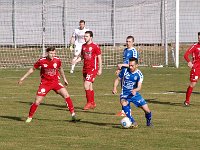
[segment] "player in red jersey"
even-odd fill
[[[186,96],[186,100],[184,101],[184,105],[187,106],[191,105],[190,104],[190,97],[194,87],[195,87],[196,84],[200,77],[200,32],[198,32],[198,43],[194,44],[185,52],[184,57],[185,59],[188,63],[188,67],[191,68],[190,75],[190,83],[187,89]],[[192,60],[190,60],[189,55],[192,55]]]
[[[65,100],[67,106],[72,116],[72,121],[79,121],[76,117],[75,115],[74,108],[72,101],[69,94],[65,87],[61,84],[59,80],[61,75],[63,79],[66,86],[68,85],[68,82],[65,76],[61,61],[59,57],[55,56],[56,52],[55,47],[48,47],[46,50],[47,56],[39,59],[34,65],[33,67],[29,69],[25,75],[19,80],[18,84],[22,84],[23,80],[31,74],[37,69],[40,69],[40,72],[41,82],[39,86],[38,90],[36,94],[35,102],[31,105],[28,117],[26,121],[27,123],[31,122],[33,116],[36,111],[36,110],[39,105],[43,100],[46,95],[50,90],[54,90],[57,94],[61,95]]]
[[[83,73],[84,87],[85,89],[87,102],[85,106],[84,105],[84,110],[93,109],[96,107],[96,104],[94,100],[94,96],[93,83],[97,75],[101,75],[102,73],[102,59],[100,47],[92,41],[93,37],[93,32],[91,31],[86,31],[84,37],[86,43],[82,45],[82,49],[80,57],[84,60],[83,65]],[[73,62],[71,63],[77,63],[78,59],[78,58]]]

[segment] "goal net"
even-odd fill
[[[78,27],[79,21],[83,19],[86,21],[86,27],[94,32],[94,42],[100,45],[103,53],[103,63],[104,67],[110,67],[115,66],[122,61],[122,53],[125,46],[126,37],[132,34],[135,38],[135,46],[140,54],[140,65],[148,66],[155,65],[174,65],[174,53],[173,53],[175,45],[175,11],[176,13],[175,1],[171,0],[143,0],[125,0],[127,1],[114,0],[62,0],[0,0],[0,68],[20,68],[32,66],[35,61],[44,54],[44,49],[48,46],[55,46],[57,49],[57,55],[61,58],[64,65],[68,70],[69,68],[73,53],[69,49],[69,41],[74,29]]]

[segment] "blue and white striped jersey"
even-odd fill
[[[123,54],[123,63],[125,64],[129,64],[129,59],[133,57],[137,58],[138,60],[139,56],[139,55],[136,49],[134,48],[131,49],[131,50],[127,48],[125,48]]]
[[[121,95],[125,95],[128,96],[132,95],[131,90],[137,88],[138,84],[138,82],[143,82],[143,76],[142,72],[138,69],[136,71],[132,72],[131,72],[129,68],[123,68],[120,73],[119,76],[121,78],[122,86],[122,91]],[[139,92],[135,93],[138,94],[139,94]]]

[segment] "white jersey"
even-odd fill
[[[78,29],[75,29],[72,35],[75,39],[75,45],[81,44],[81,45],[85,43],[84,36],[86,31],[88,31],[90,30],[85,28],[81,30],[79,29],[81,28],[76,28]]]

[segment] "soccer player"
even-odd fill
[[[76,60],[81,51],[82,47],[82,46],[85,42],[84,37],[86,31],[89,31],[89,29],[85,28],[85,22],[84,20],[80,20],[79,23],[79,28],[75,29],[70,40],[70,50],[73,51],[73,48],[74,50],[74,59],[73,57],[72,61]],[[73,64],[72,63],[70,73],[73,73],[74,71],[74,69],[76,64],[77,63]],[[75,49],[73,47],[73,45],[75,45]],[[80,57],[79,59],[81,59]]]
[[[61,84],[59,80],[61,75],[63,79],[66,86],[68,85],[68,82],[65,76],[62,66],[60,58],[56,56],[56,52],[55,47],[48,47],[46,50],[47,56],[45,57],[40,58],[34,65],[33,67],[29,69],[25,75],[19,80],[18,84],[22,84],[23,80],[31,74],[37,69],[40,69],[40,72],[41,82],[38,89],[37,94],[36,92],[35,102],[33,102],[30,108],[29,114],[27,119],[26,121],[27,123],[31,122],[31,121],[36,110],[40,104],[43,100],[46,95],[50,90],[54,90],[57,94],[61,95],[65,100],[65,102],[70,112],[72,117],[72,121],[78,121],[80,120],[76,119],[74,108],[72,101],[69,94],[65,87]]]
[[[91,31],[86,31],[84,36],[85,40],[85,44],[82,45],[82,49],[81,54],[79,57],[84,60],[83,65],[83,73],[84,87],[85,89],[87,102],[85,106],[84,105],[84,110],[93,109],[96,107],[96,104],[94,100],[94,96],[93,83],[97,75],[101,75],[102,73],[102,60],[101,51],[99,45],[93,43],[93,32]],[[79,58],[77,58],[73,63],[77,63],[79,60]]]
[[[126,47],[123,52],[123,62],[122,64],[118,64],[118,69],[120,73],[121,68],[124,67],[129,67],[129,59],[133,57],[138,59],[139,57],[139,55],[136,49],[133,47],[134,43],[134,37],[132,36],[128,36],[126,39]]]
[[[188,62],[188,67],[191,68],[190,75],[190,83],[187,89],[186,96],[186,100],[185,98],[184,104],[185,106],[189,106],[190,104],[190,97],[194,87],[195,87],[196,84],[200,77],[200,54],[199,56],[200,52],[200,32],[198,32],[198,43],[193,44],[189,49],[188,48],[184,55],[185,60]],[[189,55],[193,56],[192,57],[192,60],[190,60]]]
[[[118,75],[120,71],[123,67],[129,67],[129,59],[133,57],[138,59],[139,57],[138,51],[133,47],[134,45],[134,37],[132,36],[127,36],[126,41],[126,47],[123,52],[123,63],[121,64],[116,65],[118,66],[116,73]],[[119,112],[115,115],[120,116],[126,116],[123,110]]]
[[[113,94],[116,94],[117,92],[117,87],[120,81],[122,81],[122,91],[120,95],[120,100],[122,107],[123,110],[128,118],[131,120],[132,124],[132,128],[134,128],[138,126],[131,113],[131,108],[130,103],[132,102],[136,107],[140,107],[145,113],[146,120],[146,124],[147,126],[151,126],[152,125],[151,120],[152,115],[150,110],[146,102],[140,94],[139,92],[141,89],[142,88],[143,76],[142,72],[138,69],[138,59],[133,57],[129,59],[129,67],[127,68],[123,68],[114,82],[113,91],[112,89]]]

